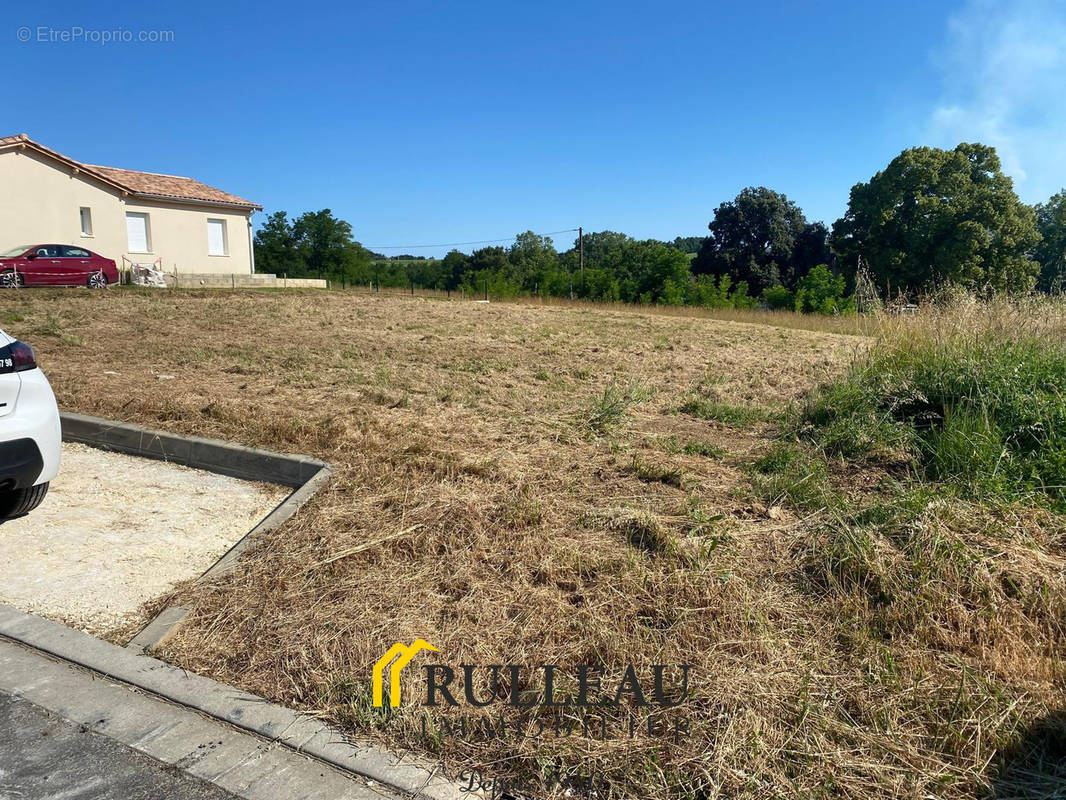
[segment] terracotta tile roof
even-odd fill
[[[253,207],[257,205],[240,197],[211,187],[192,178],[137,171],[94,165],[84,166],[107,177],[116,183],[129,187],[134,193],[179,199],[190,199],[208,202],[216,202]]]
[[[32,140],[25,133],[14,136],[0,137],[0,147],[23,144],[79,170],[96,177],[133,195],[155,199],[184,200],[262,210],[261,206],[248,200],[212,187],[191,178],[86,164],[75,161]]]

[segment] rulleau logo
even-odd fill
[[[605,667],[598,665],[578,665],[569,669],[559,665],[480,665],[462,664],[457,667],[441,664],[426,664],[422,666],[427,691],[422,707],[454,707],[462,705],[480,709],[498,703],[520,709],[566,709],[605,710],[624,706],[636,709],[673,709],[683,704],[688,698],[690,665],[650,665],[650,674],[639,674],[634,664],[626,665],[620,674],[610,685],[606,685]],[[389,706],[397,709],[401,704],[401,672],[420,651],[441,652],[425,640],[419,637],[410,645],[395,642],[374,665],[372,676],[372,699],[374,707],[384,708],[384,671],[389,667]],[[478,697],[474,686],[485,684],[486,677],[488,686]],[[667,687],[667,673],[677,676],[673,686]],[[569,691],[560,691],[560,684],[569,685]]]
[[[420,650],[427,650],[439,652],[437,648],[431,645],[422,638],[418,638],[409,646],[396,642],[375,665],[373,669],[373,706],[380,708],[384,706],[383,693],[383,675],[385,667],[392,662],[390,669],[389,697],[390,707],[399,707],[401,701],[400,678],[400,672]]]

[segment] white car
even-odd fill
[[[38,368],[32,349],[23,342],[15,341],[0,329],[0,521],[25,514],[37,507],[46,495],[50,481],[56,476],[60,462],[61,430],[58,408],[51,388],[43,372]]]

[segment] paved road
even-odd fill
[[[179,704],[170,702],[0,636],[0,800],[315,800],[399,800],[402,795],[363,778],[328,766],[271,739],[265,739]],[[143,673],[181,673],[177,669],[98,641],[96,645],[115,654],[112,667],[124,670],[119,661],[133,659]],[[243,708],[236,716],[266,713],[270,705],[260,700]],[[34,621],[49,629],[62,627],[43,620]],[[218,686],[223,695],[234,690]],[[90,638],[70,630],[70,636]],[[438,800],[462,800],[451,796]]]
[[[0,692],[0,800],[156,800],[233,800],[236,796],[217,787],[62,718],[25,700]]]

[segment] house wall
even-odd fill
[[[121,268],[123,256],[134,262],[149,263],[161,258],[164,270],[169,272],[211,274],[248,274],[253,271],[249,242],[251,212],[190,204],[150,201],[124,196],[122,192],[27,148],[0,151],[0,251],[24,244],[53,243],[80,245],[116,261]],[[126,212],[147,213],[150,234],[150,253],[131,253],[128,249]],[[226,221],[228,254],[223,256],[208,255],[208,218]],[[91,209],[93,233],[91,237],[82,235],[79,209],[84,206]]]

